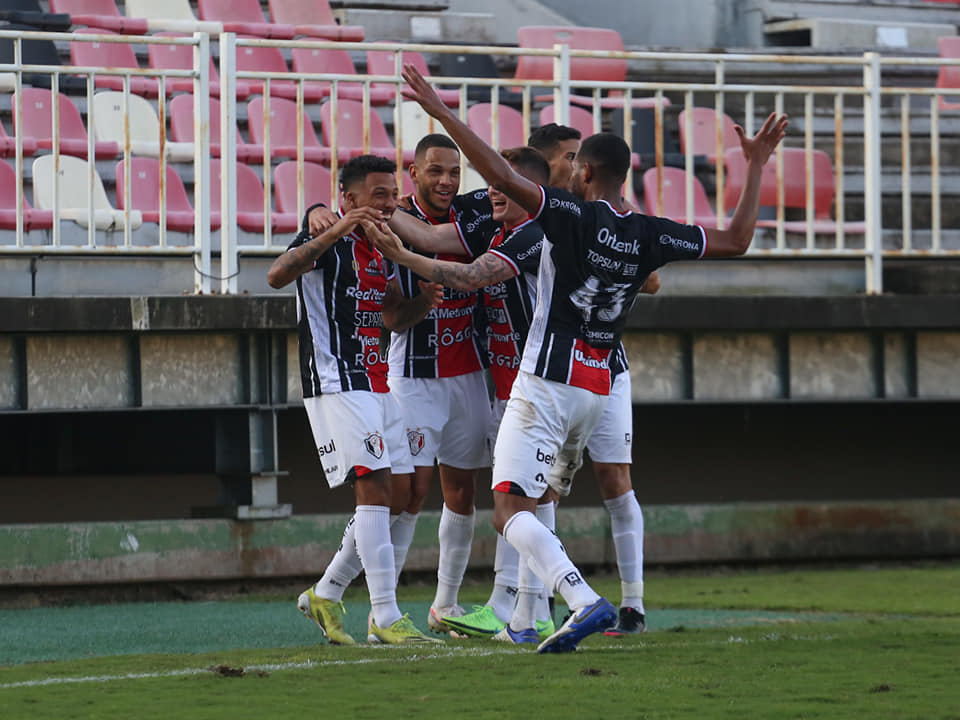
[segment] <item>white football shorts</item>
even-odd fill
[[[327,481],[331,488],[338,487],[370,471],[386,468],[397,474],[412,473],[413,466],[405,436],[399,406],[392,393],[377,393],[366,391],[344,391],[304,399],[304,404]]]
[[[633,434],[632,395],[631,384],[629,372],[625,371],[617,374],[614,380],[608,400],[600,419],[586,446],[591,458],[594,462],[631,464],[632,460],[632,438]]]
[[[494,490],[539,499],[550,485],[561,496],[569,495],[573,476],[582,463],[582,454],[587,441],[603,412],[608,396],[595,394],[589,390],[547,380],[520,370],[511,392],[497,437],[492,486]]]
[[[403,415],[409,450],[415,466],[433,466],[434,461],[459,469],[476,469],[490,466],[490,456],[487,441],[491,410],[489,395],[483,370],[453,377],[435,378],[419,378],[389,377],[391,393],[396,397]]]

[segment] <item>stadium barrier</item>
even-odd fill
[[[16,224],[11,241],[0,243],[0,254],[189,255],[196,261],[193,292],[242,293],[238,278],[241,255],[276,255],[287,245],[288,233],[278,239],[273,209],[273,156],[270,103],[281,97],[297,104],[295,158],[301,180],[305,161],[304,122],[317,123],[323,109],[315,101],[317,83],[328,83],[329,122],[321,123],[333,178],[344,157],[341,139],[360,124],[362,140],[345,155],[368,151],[391,152],[401,169],[418,134],[440,128],[403,105],[400,72],[405,55],[488,55],[518,66],[532,59],[552,64],[552,77],[443,77],[442,86],[454,89],[450,102],[467,122],[468,92],[488,89],[491,143],[500,145],[502,96],[517,95],[524,136],[537,124],[537,106],[552,101],[557,122],[571,122],[571,102],[588,110],[596,130],[610,125],[609,109],[622,103],[622,133],[632,147],[635,115],[643,109],[653,112],[653,149],[649,170],[656,174],[655,197],[644,197],[647,212],[664,212],[668,194],[684,198],[678,220],[694,218],[695,184],[707,179],[718,227],[727,221],[737,169],[722,128],[727,112],[751,134],[770,111],[791,113],[794,130],[769,167],[769,211],[760,223],[750,257],[785,259],[845,258],[863,260],[867,292],[881,293],[883,257],[957,257],[960,240],[944,221],[945,197],[955,194],[954,178],[944,171],[944,146],[960,127],[941,101],[950,89],[916,82],[929,69],[960,64],[960,59],[882,56],[871,52],[863,56],[602,51],[572,49],[566,45],[537,48],[263,39],[200,33],[182,37],[0,31],[0,39],[14,42],[14,62],[0,65],[0,75],[12,79],[11,91],[20,97],[24,75],[49,74],[54,93],[66,75],[86,77],[86,127],[93,129],[95,88],[106,79],[118,79],[126,103],[139,79],[156,79],[160,148],[167,142],[167,80],[186,79],[193,83],[194,156],[192,165],[177,166],[192,175],[195,221],[193,237],[185,240],[165,228],[165,154],[161,150],[159,230],[136,230],[135,211],[127,202],[120,221],[104,231],[88,221],[85,242],[66,242],[60,185],[52,186],[53,227],[48,231],[27,231],[23,223],[25,162],[21,108],[11,105],[17,131],[11,156],[17,175]],[[22,42],[30,40],[188,46],[195,61],[190,69],[30,65],[22,62]],[[251,164],[261,157],[262,208],[238,207],[238,182],[215,184],[210,162],[220,162],[220,177],[238,178],[238,132],[223,132],[217,159],[211,137],[213,125],[231,130],[244,118],[243,92],[263,95],[262,147],[254,147]],[[394,72],[387,75],[340,72],[292,72],[288,69],[253,69],[246,57],[260,50],[284,53],[317,50],[394,53]],[[683,189],[666,185],[664,172],[671,114],[685,110],[683,136],[693,136],[693,108],[712,107],[716,118],[716,145],[711,173],[698,170],[699,156],[690,142],[682,151]],[[662,77],[651,81],[579,79],[573,69],[582,61],[626,63],[632,77],[654,72]],[[212,54],[220,60],[219,119],[210,116]],[[128,126],[122,145],[124,196],[131,197],[131,134]],[[96,218],[96,163],[88,163],[87,218]],[[52,103],[53,167],[61,173],[57,103]],[[390,145],[376,145],[376,122],[392,119]],[[362,118],[341,118],[338,105],[358,101]],[[922,227],[915,205],[929,195],[929,227]],[[262,231],[241,228],[243,215],[260,214]],[[769,82],[774,68],[797,81]],[[393,97],[380,106],[379,92],[393,85]],[[87,157],[95,157],[93,130],[88,133]],[[625,189],[628,197],[633,194],[635,163]],[[359,84],[359,100],[340,88]],[[889,207],[899,195],[899,219]],[[298,214],[309,203],[300,191]],[[899,165],[899,179],[883,170]],[[908,82],[891,84],[906,74]],[[835,74],[848,83],[830,81]]]

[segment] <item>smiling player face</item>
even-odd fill
[[[440,147],[431,147],[425,152],[422,160],[413,164],[410,169],[410,176],[416,188],[415,194],[418,204],[432,216],[441,216],[447,213],[460,186],[460,153],[452,148]]]

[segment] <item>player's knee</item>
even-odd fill
[[[603,499],[608,500],[618,497],[632,490],[632,483],[629,464],[621,463],[598,463],[594,463],[594,471]]]

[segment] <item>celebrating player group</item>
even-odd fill
[[[412,65],[402,71],[411,97],[447,131],[422,138],[409,171],[415,193],[400,201],[393,160],[367,155],[350,160],[340,171],[340,208],[310,207],[298,236],[270,268],[267,281],[276,289],[296,281],[301,375],[305,408],[329,486],[352,485],[357,505],[339,547],[321,579],[298,597],[298,609],[317,623],[331,644],[355,644],[342,624],[344,588],[363,570],[371,599],[367,641],[392,644],[438,642],[443,633],[534,646],[542,653],[571,651],[589,634],[627,635],[645,631],[643,599],[643,517],[630,480],[632,420],[630,378],[620,336],[638,293],[658,291],[657,268],[671,261],[740,255],[749,248],[758,214],[761,170],[786,132],[787,117],[771,115],[752,139],[737,128],[748,177],[726,230],[683,224],[635,212],[620,195],[632,158],[627,144],[618,136],[603,132],[584,139],[572,128],[550,124],[533,131],[528,146],[496,152],[459,120]],[[554,532],[556,500],[568,494],[587,448],[611,523],[622,590],[619,609],[591,589]],[[443,492],[436,594],[425,622],[438,637],[426,635],[398,607],[395,588],[437,463]],[[494,584],[488,602],[467,614],[457,601],[473,540],[476,472],[491,466],[497,543]],[[461,151],[489,185],[459,195]],[[557,628],[550,606],[553,593],[560,593],[571,612]],[[388,354],[381,353],[381,335],[390,337]]]

